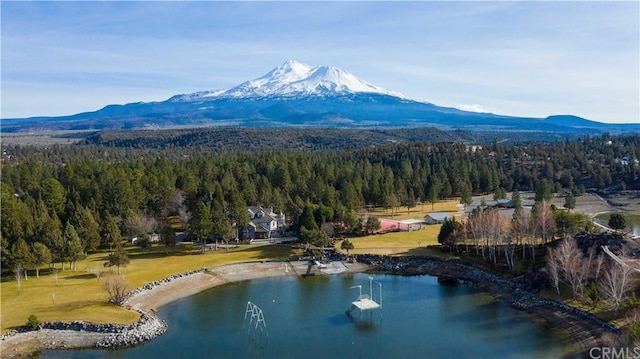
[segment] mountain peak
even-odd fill
[[[352,74],[336,67],[326,66],[312,66],[293,60],[289,60],[264,75],[253,80],[245,82],[228,90],[217,93],[213,96],[210,94],[206,97],[254,97],[279,96],[292,97],[314,95],[324,95],[352,93],[375,93],[405,98],[402,94],[382,88],[359,79]]]

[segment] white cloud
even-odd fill
[[[231,87],[261,75],[288,59],[295,59],[306,63],[340,67],[373,84],[403,93],[409,97],[445,106],[513,115],[541,117],[557,113],[566,113],[606,122],[640,122],[640,72],[638,2],[595,3],[591,2],[287,2],[2,2],[2,111],[18,116],[43,115],[54,109],[70,114],[119,98],[118,102],[133,102],[171,94]],[[57,89],[54,101],[35,102],[30,99],[52,98],[51,89]]]

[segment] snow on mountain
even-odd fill
[[[226,91],[203,92],[184,96],[184,100],[193,100],[201,98],[230,97],[238,98],[253,97],[282,96],[288,97],[312,95],[342,94],[353,93],[374,93],[406,98],[400,93],[388,90],[361,80],[352,74],[335,67],[325,66],[311,66],[293,60],[289,60],[261,77],[243,83]]]
[[[193,93],[176,95],[172,97],[168,100],[169,102],[190,101],[201,100],[199,99],[211,97],[216,97],[225,92],[227,90],[214,90],[212,91],[201,91]]]

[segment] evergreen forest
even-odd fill
[[[269,146],[268,141],[257,147],[167,144],[157,138],[142,145],[119,146],[112,140],[107,143],[84,141],[74,145],[34,146],[3,146],[1,182],[1,226],[3,267],[20,263],[26,268],[51,262],[72,264],[89,252],[120,247],[123,241],[157,232],[168,246],[175,240],[174,231],[185,231],[195,242],[208,238],[225,241],[235,238],[234,225],[248,222],[246,206],[271,207],[286,214],[292,231],[304,240],[315,240],[324,224],[331,223],[340,237],[360,234],[363,226],[361,209],[375,207],[395,211],[422,203],[433,203],[444,199],[496,192],[533,191],[548,193],[568,192],[577,195],[589,190],[599,191],[640,189],[640,135],[590,137],[543,142],[507,142],[487,140],[475,143],[438,135],[434,141],[415,140],[391,141],[380,144],[362,143],[370,138],[345,140],[343,134],[337,146]],[[335,143],[316,130],[298,129],[297,138],[313,138],[322,144]],[[279,132],[266,129],[277,139]]]

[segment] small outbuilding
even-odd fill
[[[496,206],[502,208],[514,208],[515,206],[514,201],[510,199],[500,199],[496,200]]]
[[[448,213],[444,212],[439,212],[441,213],[432,213],[425,215],[424,219],[424,223],[430,225],[443,223],[445,220],[452,217],[452,215]]]

